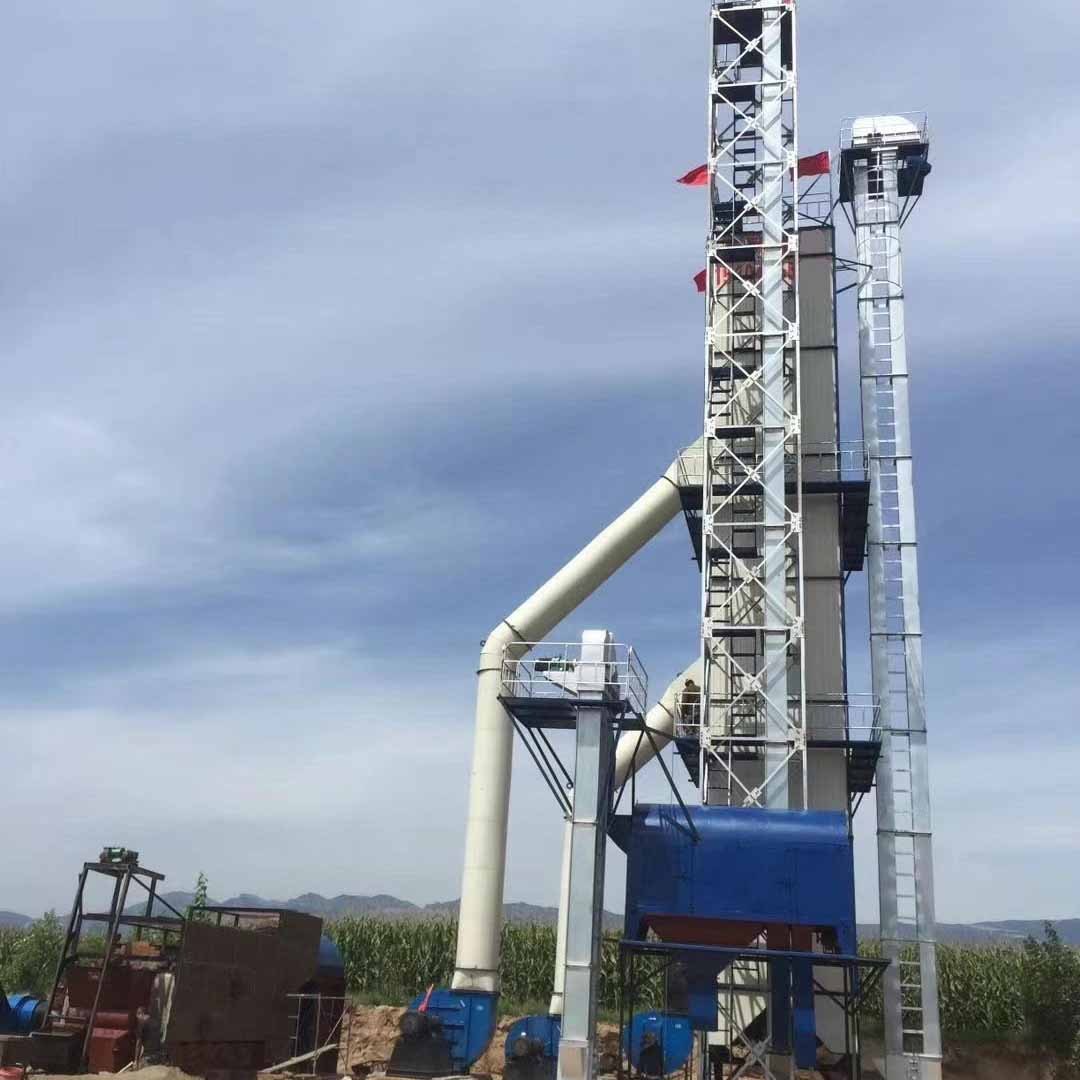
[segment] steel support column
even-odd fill
[[[599,979],[606,839],[614,747],[610,710],[604,701],[612,682],[608,669],[613,659],[610,633],[588,631],[582,641],[582,659],[577,671],[577,699],[573,807],[570,828],[569,872],[562,1021],[557,1066],[557,1080],[591,1080],[594,1070],[597,991]]]
[[[800,660],[802,629],[802,499],[799,407],[798,222],[796,207],[795,6],[783,0],[715,0],[712,8],[709,131],[710,213],[706,279],[707,339],[706,396],[702,489],[702,632],[703,636],[702,793],[705,802],[784,808],[790,806],[789,773],[793,761],[801,761],[805,780],[804,687]],[[786,494],[789,480],[795,480],[793,497]]]

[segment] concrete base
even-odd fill
[[[562,1038],[559,1045],[557,1073],[558,1080],[590,1080],[592,1074],[591,1047],[588,1041]]]
[[[915,1059],[908,1055],[891,1055],[883,1062],[879,1059],[874,1060],[874,1065],[886,1080],[942,1080],[942,1064],[940,1060],[930,1059]]]

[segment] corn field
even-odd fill
[[[349,991],[362,1001],[403,1004],[431,984],[447,985],[453,973],[457,927],[454,921],[391,920],[369,917],[348,917],[326,927],[344,955]],[[937,949],[942,1027],[945,1036],[1011,1037],[1023,1034],[1023,988],[1030,961],[1023,949],[1004,946],[942,946]],[[509,923],[504,928],[502,938],[502,1004],[505,1011],[545,1009],[552,989],[556,929],[549,925]],[[0,929],[0,983],[8,990],[44,991],[50,985],[62,938],[62,928],[55,917],[46,917],[25,930]],[[618,1010],[618,934],[607,934],[603,946],[599,1007],[610,1015]],[[638,1004],[661,1003],[662,980],[639,985]],[[880,990],[867,1001],[863,1016],[871,1025],[881,1017]],[[877,942],[866,942],[859,950],[867,957],[878,956]],[[1080,987],[1062,987],[1061,994],[1080,996]]]
[[[362,916],[344,918],[326,927],[344,956],[349,990],[362,998],[402,1004],[430,985],[448,985],[454,969],[457,925],[452,920],[396,921]],[[546,1005],[551,995],[554,970],[555,927],[541,924],[507,923],[502,931],[502,995],[508,1002]],[[617,1006],[617,936],[605,941],[601,994],[604,1005]]]
[[[445,985],[453,973],[456,927],[453,921],[392,921],[367,917],[350,917],[333,924],[328,930],[344,954],[349,991],[369,1001],[402,1004],[430,984]],[[1025,955],[1021,949],[1004,946],[943,946],[938,948],[938,960],[942,1026],[946,1035],[1014,1036],[1022,1033],[1022,973]],[[551,994],[555,946],[554,926],[510,923],[504,927],[502,939],[502,991],[505,1005],[544,1006]],[[602,958],[600,1007],[610,1012],[618,1009],[618,934],[606,935]],[[871,1024],[881,1019],[880,990],[868,1000],[863,1017]],[[879,956],[876,942],[868,942],[859,950],[867,957]]]
[[[1024,952],[1021,948],[1002,945],[992,946],[939,945],[937,949],[939,996],[942,1030],[945,1035],[1004,1037],[1020,1035],[1023,1031],[1023,1004],[1022,999]],[[866,1002],[863,1015],[872,1024],[882,1019],[882,997],[880,984]],[[868,958],[880,958],[880,949],[876,940],[860,944],[860,954]],[[904,1004],[919,1005],[909,993]]]

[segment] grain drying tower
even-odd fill
[[[836,192],[829,154],[799,155],[796,11],[793,0],[714,0],[710,6],[707,163],[683,180],[707,188],[704,428],[658,481],[527,601],[494,626],[481,652],[456,967],[452,986],[416,998],[391,1065],[415,1075],[440,1075],[472,1065],[492,1036],[499,984],[499,951],[512,750],[516,733],[534,758],[566,819],[555,986],[549,1014],[521,1019],[507,1042],[508,1073],[590,1080],[597,1062],[594,1043],[606,834],[627,854],[626,914],[619,952],[622,1068],[648,1077],[695,1069],[718,1080],[757,1073],[778,1079],[817,1066],[854,1078],[862,1067],[857,1014],[867,992],[884,978],[887,1080],[937,1080],[941,1073],[934,948],[932,867],[899,227],[921,195],[929,167],[925,122],[903,117],[862,118],[844,127]],[[701,576],[701,654],[649,708],[639,658],[602,630],[568,645],[542,639],[679,513],[685,517]],[[883,960],[858,957],[852,843],[855,813],[876,780]],[[858,297],[863,442],[841,441],[836,315],[838,273]],[[848,694],[844,583],[868,569],[873,696]],[[655,758],[672,788],[667,804],[637,802],[633,775]],[[832,214],[839,204],[855,230],[855,258],[838,259]],[[695,787],[690,799],[660,753],[669,744]],[[568,761],[558,754],[559,730],[575,732]]]

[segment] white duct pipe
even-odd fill
[[[614,784],[616,789],[622,786],[632,773],[636,773],[666,747],[673,737],[680,696],[687,681],[692,680],[698,688],[698,702],[700,708],[700,690],[703,678],[703,662],[700,658],[671,682],[664,694],[647,713],[645,722],[652,736],[652,743],[644,733],[637,731],[626,731],[617,742]]]
[[[521,642],[536,642],[555,627],[672,520],[681,510],[677,460],[665,475],[515,611],[491,631],[482,648],[479,667],[474,742],[453,988],[497,992],[513,737],[513,726],[499,699],[504,648]]]
[[[646,714],[645,723],[653,737],[652,743],[640,732],[627,731],[621,736],[616,748],[616,760],[613,787],[618,790],[631,774],[635,774],[654,757],[657,751],[662,751],[673,737],[679,698],[687,680],[693,680],[700,689],[703,664],[700,658],[673,680],[663,695]],[[565,958],[570,876],[570,848],[571,824],[568,819],[564,828],[557,929],[554,985],[549,1010],[551,1016],[561,1016],[565,983]]]
[[[570,884],[572,821],[566,818],[564,827],[557,929],[553,992],[549,1007],[549,1015],[562,1017],[566,971],[566,956]]]

